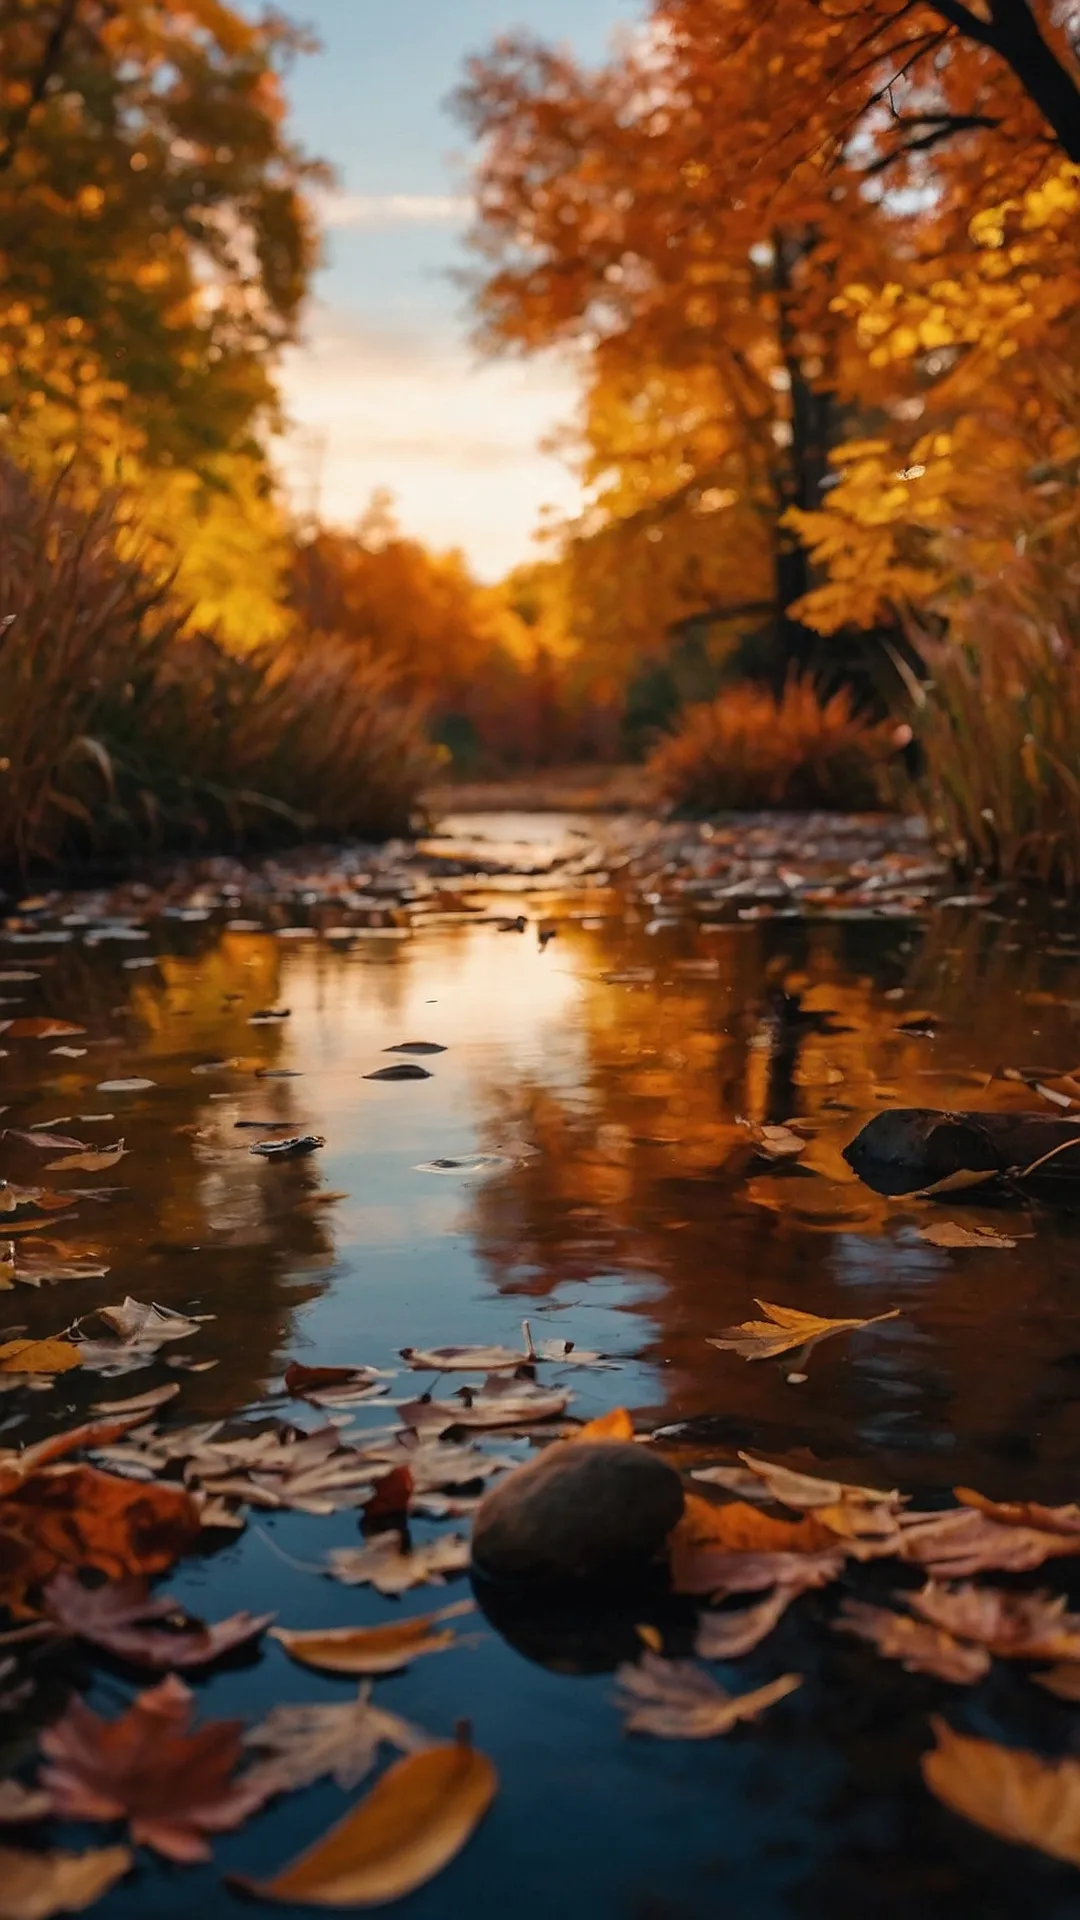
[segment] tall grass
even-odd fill
[[[1007,880],[1080,890],[1080,467],[1074,459],[1028,470],[970,525],[958,524],[940,543],[949,575],[938,606],[947,623],[947,639],[917,629],[912,636],[923,658],[929,680],[911,691],[924,768],[916,792],[926,811],[952,844],[961,865]]]
[[[648,773],[657,795],[678,807],[696,812],[751,809],[829,807],[864,810],[889,803],[892,767],[900,740],[894,723],[873,723],[860,713],[846,687],[823,700],[811,679],[792,675],[778,698],[771,690],[747,683],[730,687],[712,701],[685,709],[676,732],[658,746],[648,762]]]
[[[118,494],[104,495],[89,507],[77,502],[62,478],[40,490],[10,461],[0,461],[0,866],[25,870],[37,861],[99,856],[117,858],[148,847],[233,843],[304,831],[355,832],[374,837],[401,830],[433,765],[417,707],[399,694],[388,671],[355,648],[325,637],[307,646],[299,635],[282,647],[234,657],[210,635],[193,635]]]

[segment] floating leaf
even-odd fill
[[[352,1791],[375,1765],[383,1743],[410,1754],[432,1746],[430,1737],[407,1721],[371,1704],[371,1682],[362,1683],[356,1698],[344,1704],[276,1706],[262,1722],[244,1734],[244,1744],[268,1756],[254,1770],[254,1777],[270,1792],[297,1790],[329,1775],[342,1790]]]
[[[717,1504],[687,1493],[683,1513],[675,1531],[685,1547],[718,1547],[727,1552],[814,1553],[836,1549],[835,1535],[815,1517],[809,1517],[794,1521],[774,1518],[743,1502]]]
[[[152,1088],[157,1084],[152,1079],[136,1076],[97,1083],[96,1090],[108,1093],[123,1093],[144,1091]]]
[[[965,1584],[946,1588],[931,1581],[919,1592],[906,1596],[911,1607],[922,1617],[960,1638],[982,1644],[998,1657],[1080,1661],[1080,1615],[1068,1613],[1065,1596],[1009,1592]]]
[[[459,1535],[442,1536],[426,1544],[405,1550],[401,1534],[392,1531],[377,1536],[362,1548],[343,1548],[330,1550],[328,1568],[334,1578],[348,1585],[370,1584],[383,1594],[396,1595],[423,1584],[443,1585],[445,1576],[465,1571],[470,1563],[469,1542]]]
[[[41,1747],[47,1762],[40,1775],[59,1815],[66,1819],[109,1821],[128,1818],[131,1838],[182,1865],[210,1858],[206,1835],[233,1830],[262,1804],[271,1789],[251,1776],[232,1778],[241,1754],[241,1723],[219,1720],[190,1732],[192,1694],[172,1673],[164,1681],[140,1695],[117,1721],[106,1722],[76,1697],[61,1720],[41,1734]]]
[[[499,1779],[491,1762],[461,1739],[451,1745],[435,1746],[397,1761],[360,1804],[303,1855],[269,1881],[233,1880],[249,1892],[272,1901],[323,1906],[372,1906],[401,1898],[428,1882],[454,1858],[473,1833],[495,1796]]]
[[[1053,1508],[1034,1502],[996,1502],[970,1488],[959,1486],[953,1489],[956,1498],[962,1505],[976,1510],[1004,1525],[1039,1528],[1057,1533],[1080,1533],[1080,1506],[1073,1502]]]
[[[199,1538],[199,1514],[188,1492],[172,1484],[139,1485],[85,1464],[58,1470],[27,1471],[11,1485],[0,1475],[0,1604],[16,1606],[63,1568],[93,1567],[110,1579],[163,1572]],[[118,1428],[101,1422],[96,1431],[114,1435]],[[78,1430],[88,1435],[83,1444],[93,1444],[93,1428]]]
[[[619,1440],[632,1441],[634,1437],[633,1419],[627,1409],[619,1407],[586,1423],[568,1437],[575,1443],[600,1443]]]
[[[117,1164],[128,1152],[122,1139],[113,1146],[95,1151],[88,1151],[68,1154],[60,1159],[46,1163],[46,1171],[78,1171],[95,1172],[104,1170]]]
[[[290,1159],[308,1156],[326,1145],[324,1136],[306,1135],[294,1136],[280,1140],[268,1140],[255,1143],[249,1148],[249,1153],[269,1159]]]
[[[807,1140],[786,1125],[761,1125],[750,1128],[752,1141],[759,1154],[768,1159],[778,1161],[796,1158],[803,1154],[809,1144]]]
[[[949,1249],[994,1247],[1002,1249],[1014,1249],[1018,1244],[1017,1240],[988,1225],[975,1225],[968,1227],[952,1221],[934,1222],[918,1229],[918,1237],[923,1241],[938,1248]]]
[[[1047,1559],[1080,1553],[1080,1532],[1061,1533],[1039,1527],[1002,1523],[972,1508],[962,1507],[938,1513],[906,1513],[900,1516],[902,1557],[925,1567],[931,1574],[944,1579],[964,1579],[985,1570],[1020,1572],[1040,1567]]]
[[[1067,1662],[1056,1666],[1048,1672],[1034,1675],[1036,1683],[1059,1698],[1072,1703],[1080,1703],[1080,1662]]]
[[[283,1377],[283,1386],[290,1395],[299,1398],[308,1398],[325,1390],[360,1383],[367,1385],[380,1378],[392,1378],[392,1373],[362,1365],[350,1366],[309,1366],[296,1362],[289,1362]]]
[[[947,1807],[1002,1839],[1032,1848],[1080,1867],[1080,1761],[1070,1758],[1048,1760],[1030,1752],[958,1734],[936,1716],[932,1723],[938,1746],[921,1758],[922,1773],[927,1786]]]
[[[858,1330],[899,1316],[899,1308],[865,1319],[850,1318],[828,1319],[757,1299],[756,1303],[769,1318],[764,1321],[752,1321],[726,1329],[721,1337],[710,1339],[708,1343],[722,1350],[731,1350],[749,1360],[768,1359],[794,1348],[813,1345],[840,1332]]]
[[[385,1049],[386,1052],[418,1056],[436,1055],[447,1051],[446,1047],[437,1043],[421,1041],[411,1041],[396,1044]]]
[[[0,1781],[0,1826],[23,1825],[48,1817],[52,1811],[52,1805],[49,1795],[41,1790],[28,1788],[14,1779],[8,1778]],[[11,1635],[4,1635],[5,1642],[11,1645]],[[38,1631],[34,1628],[28,1631]]]
[[[51,1920],[57,1915],[84,1912],[121,1880],[135,1863],[129,1848],[119,1845],[77,1853],[28,1851],[0,1846],[0,1920]]]
[[[928,1673],[949,1682],[968,1685],[982,1678],[990,1668],[990,1654],[984,1646],[964,1644],[944,1627],[881,1607],[854,1600],[846,1600],[836,1623],[838,1630],[853,1634],[872,1643],[883,1656],[900,1661],[906,1671]]]
[[[73,1137],[59,1135],[44,1129],[27,1131],[13,1128],[4,1129],[5,1136],[19,1140],[25,1144],[38,1149],[54,1151],[58,1148],[77,1152],[87,1150],[91,1144]]]
[[[411,1369],[436,1372],[513,1370],[527,1363],[529,1356],[524,1352],[497,1346],[454,1346],[432,1349],[417,1349],[410,1346],[400,1350],[400,1356]]]
[[[78,1349],[68,1341],[57,1338],[49,1338],[41,1340],[13,1340],[0,1345],[0,1373],[56,1374],[69,1371],[81,1364]]]
[[[740,1657],[751,1651],[773,1630],[792,1601],[802,1589],[795,1586],[777,1586],[767,1598],[753,1606],[719,1612],[707,1612],[700,1615],[695,1642],[695,1651],[702,1659],[725,1660]]]
[[[149,1390],[142,1394],[119,1400],[98,1402],[93,1404],[93,1412],[103,1414],[149,1413],[179,1396],[180,1388],[178,1382]]]
[[[648,1733],[661,1738],[704,1739],[724,1734],[741,1721],[754,1719],[765,1709],[799,1688],[802,1677],[790,1673],[764,1686],[740,1696],[732,1696],[707,1673],[689,1661],[669,1661],[646,1650],[638,1664],[622,1664],[615,1672],[627,1731]]]
[[[16,1282],[35,1287],[71,1280],[104,1278],[111,1269],[93,1255],[81,1253],[65,1242],[36,1242],[33,1247],[20,1252],[12,1277]]]
[[[86,1031],[85,1027],[70,1022],[44,1017],[25,1017],[8,1020],[0,1020],[0,1032],[8,1039],[49,1039],[83,1035]]]
[[[67,1632],[136,1665],[164,1670],[201,1668],[257,1638],[274,1621],[274,1613],[257,1616],[244,1611],[210,1626],[187,1616],[180,1604],[165,1595],[152,1596],[145,1580],[132,1579],[89,1588],[71,1573],[60,1573],[46,1587],[42,1600],[48,1617]]]
[[[474,1603],[467,1599],[430,1614],[380,1627],[350,1627],[302,1632],[274,1628],[271,1635],[294,1660],[316,1669],[351,1675],[374,1675],[399,1671],[417,1657],[442,1651],[458,1643],[455,1633],[440,1623],[472,1611]]]
[[[999,1172],[997,1168],[979,1170],[960,1168],[944,1176],[925,1187],[917,1190],[907,1197],[917,1199],[934,1197],[945,1194],[973,1189],[999,1179]]]
[[[371,1081],[388,1081],[393,1082],[419,1080],[432,1077],[429,1070],[411,1062],[402,1062],[395,1065],[378,1069],[363,1076],[364,1079]]]

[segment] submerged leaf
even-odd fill
[[[752,1321],[726,1329],[721,1337],[709,1339],[708,1343],[722,1350],[731,1350],[749,1360],[768,1359],[791,1349],[811,1345],[841,1332],[858,1330],[899,1316],[899,1308],[866,1319],[850,1318],[830,1319],[777,1305],[758,1299],[756,1303],[768,1317],[766,1321]]]
[[[646,1650],[638,1663],[620,1666],[615,1673],[627,1731],[648,1733],[662,1738],[703,1739],[725,1734],[740,1721],[753,1719],[764,1710],[802,1685],[801,1676],[789,1674],[746,1694],[732,1697],[707,1673],[688,1661],[669,1661]]]
[[[401,1898],[427,1882],[454,1858],[472,1834],[495,1797],[499,1780],[492,1762],[461,1740],[452,1744],[432,1747],[396,1762],[358,1806],[294,1862],[269,1881],[238,1880],[234,1882],[259,1897],[288,1903],[324,1906],[371,1906]]]
[[[977,1225],[968,1227],[952,1221],[945,1221],[938,1223],[933,1223],[918,1229],[918,1237],[927,1244],[944,1249],[995,1247],[1008,1250],[1017,1247],[1018,1241],[991,1226]]]
[[[272,1625],[273,1613],[257,1616],[243,1611],[210,1626],[189,1618],[177,1602],[165,1595],[152,1595],[145,1579],[131,1579],[89,1588],[71,1573],[60,1573],[49,1583],[42,1598],[47,1615],[68,1633],[100,1647],[133,1664],[164,1670],[201,1668],[254,1639]]]
[[[264,1720],[244,1734],[244,1744],[267,1756],[253,1771],[253,1776],[267,1792],[294,1791],[327,1776],[346,1792],[354,1789],[376,1764],[382,1743],[404,1752],[418,1752],[432,1744],[429,1736],[406,1720],[371,1704],[371,1683],[366,1681],[353,1699],[343,1704],[276,1706]]]
[[[702,1659],[725,1660],[740,1657],[751,1651],[773,1630],[788,1607],[802,1589],[794,1585],[776,1586],[773,1592],[757,1604],[735,1610],[703,1613],[699,1618],[694,1650]]]
[[[349,1627],[301,1632],[275,1628],[271,1634],[297,1662],[325,1671],[353,1675],[374,1675],[399,1671],[417,1657],[438,1652],[457,1644],[456,1634],[441,1624],[473,1610],[474,1602],[468,1600],[455,1603],[434,1613],[379,1627]]]
[[[1070,1758],[1047,1760],[1030,1751],[1003,1747],[993,1742],[960,1735],[936,1716],[932,1723],[938,1746],[921,1758],[922,1773],[927,1786],[947,1807],[1006,1841],[1033,1848],[1080,1868],[1080,1761]]]

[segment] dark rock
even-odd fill
[[[843,1151],[845,1159],[866,1183],[881,1193],[902,1194],[930,1184],[962,1169],[1002,1174],[1023,1170],[1057,1149],[1063,1149],[1034,1176],[1041,1183],[1075,1185],[1080,1179],[1080,1119],[1068,1119],[1037,1112],[954,1112],[920,1109],[897,1109],[876,1114]],[[972,1190],[985,1198],[985,1188]]]
[[[486,1496],[476,1515],[472,1539],[473,1563],[490,1579],[550,1584],[597,1582],[643,1569],[658,1555],[683,1509],[683,1488],[676,1470],[633,1443],[569,1443],[555,1443],[537,1459],[511,1473]]]

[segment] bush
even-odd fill
[[[685,709],[676,732],[657,746],[646,767],[657,795],[678,807],[697,812],[748,809],[832,807],[846,809],[870,808],[888,803],[892,786],[891,763],[909,734],[891,722],[874,723],[858,712],[848,689],[842,689],[823,701],[811,679],[792,675],[780,696],[753,684],[735,685],[710,702]]]
[[[38,860],[126,855],[147,847],[210,844],[307,831],[356,832],[375,837],[404,828],[421,786],[434,771],[418,708],[398,693],[387,669],[337,640],[322,638],[307,648],[299,636],[282,647],[234,657],[210,635],[192,635],[118,494],[101,496],[90,508],[78,503],[62,479],[40,491],[12,463],[0,460],[0,865],[24,870]]]

